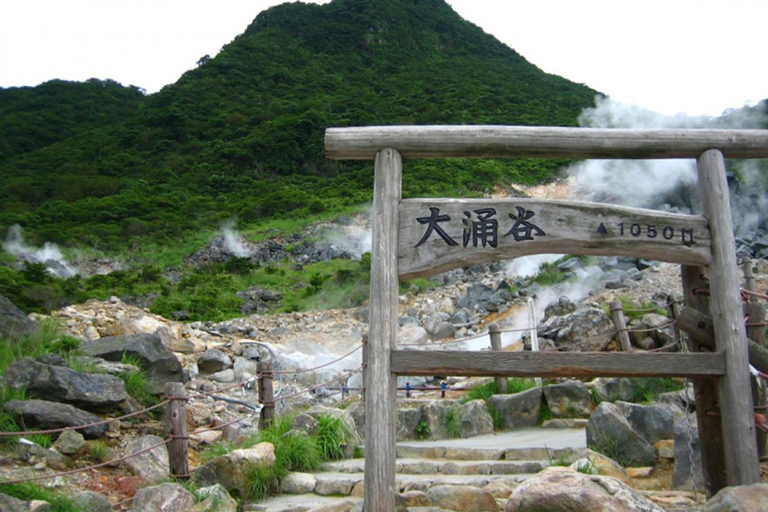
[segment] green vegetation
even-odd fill
[[[9,495],[24,501],[40,500],[45,501],[51,504],[50,512],[88,512],[82,508],[75,505],[74,501],[70,498],[58,493],[54,490],[44,487],[33,482],[27,482],[28,483],[8,484],[0,485],[0,493]]]
[[[580,110],[593,104],[595,90],[543,72],[491,36],[461,18],[442,0],[415,2],[404,0],[335,0],[327,5],[285,4],[262,12],[245,31],[213,58],[200,60],[199,67],[157,93],[145,97],[140,91],[108,82],[77,84],[56,81],[36,88],[0,90],[0,123],[6,131],[0,151],[0,233],[17,222],[28,231],[31,243],[50,241],[66,245],[83,244],[97,249],[142,248],[151,244],[172,245],[195,232],[216,227],[234,217],[246,228],[268,218],[301,218],[329,210],[371,202],[371,162],[331,162],[323,156],[323,138],[326,127],[397,124],[502,124],[574,126]],[[536,183],[554,176],[564,161],[518,160],[409,161],[403,184],[404,196],[476,195],[500,183]]]
[[[39,329],[31,334],[15,340],[0,338],[0,373],[4,373],[15,360],[25,356],[34,358],[44,354],[55,353],[67,358],[79,346],[80,340],[73,337],[61,334],[61,325],[55,319],[45,319],[39,323]]]
[[[635,403],[649,403],[655,400],[660,394],[673,391],[678,391],[683,389],[683,380],[678,378],[660,377],[655,378],[631,378],[633,394],[631,401]]]
[[[139,402],[143,407],[151,407],[161,402],[158,396],[149,391],[146,373],[143,372],[143,363],[140,358],[124,352],[121,361],[122,364],[129,365],[137,368],[137,371],[131,371],[121,374],[121,377],[124,382],[127,393]],[[154,409],[152,413],[159,413],[159,409]]]
[[[461,401],[465,403],[469,401],[479,399],[487,401],[492,396],[499,393],[495,379],[473,387],[465,395]],[[528,390],[536,386],[535,379],[521,378],[507,378],[507,394],[513,394]]]
[[[417,439],[427,439],[431,433],[431,429],[426,421],[422,421],[415,427]]]
[[[447,410],[445,420],[445,425],[447,434],[449,438],[457,438],[461,437],[461,422],[459,417],[458,410],[456,406],[452,406]]]

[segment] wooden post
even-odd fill
[[[362,377],[362,388],[361,394],[362,400],[365,400],[366,392],[365,388],[367,380],[368,354],[369,336],[367,333],[362,335],[362,371],[361,369]]]
[[[681,310],[680,304],[677,298],[671,294],[667,296],[668,310],[670,318],[674,321],[673,328],[674,343],[679,345],[682,341],[680,328],[678,324],[678,319],[680,318]],[[682,347],[680,347],[676,350],[680,351]]]
[[[494,351],[501,351],[502,347],[500,326],[495,322],[488,324],[489,337],[490,335],[491,349]],[[495,379],[498,394],[507,394],[508,391],[506,378],[497,376]]]
[[[714,323],[717,348],[725,357],[726,373],[719,381],[719,392],[725,454],[727,480],[729,485],[748,485],[762,481],[757,454],[749,369],[748,352],[740,298],[738,271],[734,249],[735,244],[723,154],[717,150],[706,150],[697,159],[700,191],[704,215],[710,224],[712,258],[709,275],[711,296],[710,307]]]
[[[721,419],[716,416],[718,397],[717,383],[714,379],[700,378],[692,379],[694,388],[699,441],[701,449],[702,466],[707,496],[710,497],[728,485],[725,470],[725,460],[723,444],[723,432]],[[704,277],[705,269],[700,267],[681,266],[681,276],[685,302],[688,308],[705,313],[709,311],[709,302],[708,295],[695,292],[706,290],[708,285]],[[704,342],[689,334],[688,348],[692,352],[699,352]]]
[[[364,492],[364,510],[374,512],[395,512],[395,456],[396,408],[397,392],[396,377],[391,370],[390,352],[396,348],[398,323],[397,316],[399,286],[397,249],[398,245],[398,210],[401,194],[402,160],[397,150],[386,148],[376,153],[374,178],[371,274],[370,287],[368,364],[365,385],[366,391],[365,410],[366,446]]]
[[[164,388],[164,394],[170,401],[166,408],[166,430],[172,438],[168,445],[169,464],[171,475],[177,478],[189,478],[188,445],[186,418],[186,407],[187,403],[184,384],[176,382],[167,382]]]
[[[746,313],[748,319],[746,329],[748,339],[756,343],[761,347],[765,347],[765,310],[762,304],[757,297],[750,294],[746,306]],[[766,403],[766,395],[765,388],[759,378],[753,376],[751,380],[753,404],[756,406],[764,406]],[[743,269],[745,281],[744,288],[748,291],[756,291],[756,285],[754,275],[753,263],[750,259],[746,259],[743,264]],[[756,429],[756,437],[758,456],[760,457],[764,456],[768,442],[768,435],[762,429]],[[764,410],[755,411],[764,415]]]
[[[267,362],[259,362],[257,366],[257,370],[259,374],[259,402],[262,406],[260,414],[259,429],[265,429],[272,425],[274,417],[275,404],[274,400],[273,383],[273,374],[271,368],[271,364]]]
[[[623,311],[623,307],[621,301],[610,301],[610,307],[612,319],[616,332],[616,336],[622,352],[631,352],[631,345],[627,329],[626,320]]]

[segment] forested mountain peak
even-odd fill
[[[66,244],[83,243],[102,248],[119,248],[143,240],[166,241],[192,230],[215,227],[232,218],[246,225],[268,217],[299,216],[370,201],[372,172],[367,162],[330,162],[323,157],[323,134],[326,127],[397,124],[467,124],[574,125],[582,108],[592,105],[596,91],[544,72],[454,12],[443,0],[335,0],[322,6],[293,3],[274,7],[260,14],[247,29],[213,58],[206,57],[175,83],[129,107],[137,111],[125,119],[103,127],[89,126],[88,137],[72,136],[32,151],[19,152],[0,164],[0,231],[19,223],[34,242],[53,241]],[[557,162],[524,161],[473,162],[471,167],[448,161],[413,162],[404,179],[404,195],[477,194],[499,183],[540,180],[556,172]]]

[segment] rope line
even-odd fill
[[[37,481],[75,474],[84,472],[126,460],[152,450],[168,443],[173,439],[167,437],[164,441],[143,449],[137,452],[112,460],[100,463],[90,466],[73,470],[29,478],[4,481],[0,481],[0,485],[16,484]]]
[[[347,373],[334,378],[325,382],[318,384],[312,386],[303,390],[298,391],[288,395],[279,397],[278,400],[284,400],[296,397],[305,393],[310,392],[325,386],[328,384],[347,378],[356,373],[362,370],[362,366],[353,370],[347,371]],[[274,406],[275,402],[264,402],[264,406],[270,405]]]
[[[160,407],[168,404],[171,400],[167,399],[162,402],[153,406],[119,417],[83,425],[54,429],[18,432],[0,432],[0,437],[13,436],[27,436],[37,434],[48,434],[61,433],[67,430],[79,430],[111,423],[117,421],[140,415]]]
[[[350,356],[360,349],[364,346],[361,344],[346,354],[334,360],[329,362],[322,365],[311,368],[297,370],[287,371],[272,371],[271,373],[277,375],[281,375],[296,374],[305,373],[313,371],[324,368],[344,359]]]

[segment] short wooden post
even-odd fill
[[[718,150],[709,150],[702,153],[697,160],[700,192],[704,214],[710,225],[712,259],[709,272],[711,296],[710,305],[718,351],[724,353],[726,373],[719,381],[719,392],[725,454],[727,480],[729,485],[748,485],[762,481],[757,453],[749,368],[748,349],[740,298],[738,269],[734,250],[735,244],[723,153]]]
[[[609,305],[610,307],[612,319],[616,332],[616,336],[622,352],[631,352],[631,345],[628,333],[625,316],[624,317],[623,306],[620,301],[611,301]]]
[[[728,485],[725,470],[725,458],[723,444],[723,434],[722,423],[717,414],[718,393],[717,384],[715,379],[697,378],[692,380],[694,388],[699,441],[701,449],[702,467],[707,496],[710,497]],[[705,268],[684,265],[680,268],[685,302],[688,308],[705,313],[709,313],[709,300],[708,295],[702,292],[707,290],[708,284],[704,278]],[[689,335],[688,349],[692,352],[699,352],[702,344],[701,340]]]
[[[761,347],[765,346],[765,310],[762,304],[757,297],[750,294],[746,306],[747,321],[746,330],[748,339],[756,343]],[[765,388],[760,381],[758,377],[753,376],[751,384],[753,402],[755,406],[765,406],[766,402],[766,395]],[[750,259],[746,259],[743,264],[743,269],[745,281],[744,289],[748,291],[756,291],[756,286],[753,268],[754,264]],[[756,429],[756,437],[758,456],[760,457],[764,456],[768,445],[768,435],[762,429]],[[759,410],[758,413],[765,414],[766,410]]]
[[[172,439],[168,444],[169,467],[171,475],[177,478],[189,478],[188,443],[186,420],[186,408],[187,402],[184,385],[177,382],[169,382],[165,384],[164,391],[166,398],[170,400],[166,408],[166,429]]]
[[[491,349],[494,351],[501,351],[502,349],[501,331],[498,323],[494,322],[488,325],[489,337],[490,335]],[[495,380],[498,394],[507,394],[508,391],[506,378],[497,376]]]
[[[681,344],[682,340],[681,335],[681,331],[677,323],[681,313],[681,307],[679,302],[677,298],[671,294],[667,296],[667,307],[670,318],[674,321],[673,328],[674,343],[677,345]],[[678,348],[679,351],[682,348]]]
[[[397,390],[396,377],[391,370],[391,352],[396,348],[398,324],[397,316],[399,287],[398,264],[398,242],[399,206],[401,194],[402,160],[398,151],[387,147],[376,154],[374,176],[372,242],[369,319],[369,343],[367,359],[365,414],[366,442],[364,492],[364,510],[374,512],[394,512],[396,487],[395,476],[396,462],[395,458],[396,446],[395,442]]]
[[[273,386],[273,375],[270,362],[259,362],[257,366],[259,386],[259,402],[262,406],[260,416],[259,429],[265,429],[272,425],[274,417],[275,404]]]
[[[365,387],[367,380],[368,352],[369,336],[367,333],[362,335],[362,368],[361,372],[362,378],[362,387],[361,396],[364,401],[365,399]]]

